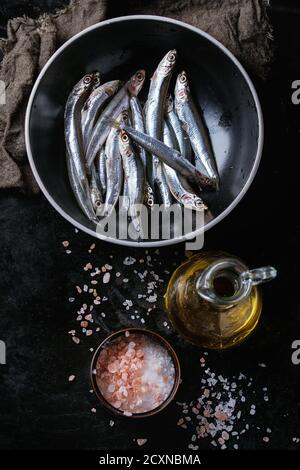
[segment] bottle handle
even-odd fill
[[[240,275],[242,283],[243,282],[251,281],[253,286],[268,282],[276,278],[277,274],[277,270],[274,267],[270,266],[265,266],[267,267],[263,267],[250,270],[244,272]]]

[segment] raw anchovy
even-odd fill
[[[128,200],[128,215],[132,218],[132,222],[138,234],[142,237],[142,229],[139,214],[140,210],[138,206],[143,203],[144,195],[144,170],[143,165],[138,155],[135,154],[133,147],[127,134],[123,132],[119,134],[119,147],[122,158],[123,164],[125,182]]]
[[[93,209],[86,170],[81,129],[81,110],[84,103],[93,86],[93,82],[94,74],[87,74],[76,84],[68,98],[65,109],[65,120],[64,118],[67,165],[70,183],[75,196],[82,210],[88,218],[95,221],[97,220]]]
[[[202,119],[192,99],[186,74],[183,70],[178,76],[175,88],[175,105],[176,111],[181,121],[183,126],[189,137],[195,154],[195,164],[198,169],[203,172],[204,171],[213,181],[216,188],[218,188],[219,182],[219,177],[217,168],[210,141]]]
[[[102,195],[106,193],[107,180],[106,171],[106,158],[105,149],[104,145],[101,149],[97,158],[98,160],[98,175],[100,183]]]
[[[162,140],[163,130],[163,123],[166,99],[173,68],[174,68],[176,60],[177,52],[176,50],[170,50],[163,58],[159,64],[152,77],[145,110],[146,133],[150,136]],[[161,169],[158,173],[158,168],[161,164],[158,158],[154,154],[153,156],[150,183],[153,188],[154,183],[158,184],[158,189],[163,200],[168,205],[171,201],[171,194],[168,198],[168,190],[165,186],[164,181],[160,181],[159,179],[163,173]]]
[[[146,131],[145,126],[145,122],[144,113],[141,104],[139,100],[136,96],[132,96],[130,100],[130,107],[132,115],[132,125],[135,129],[145,133]],[[153,190],[149,183],[147,179],[147,168],[149,168],[151,162],[149,162],[149,156],[144,148],[140,146],[136,146],[141,160],[143,164],[145,175],[145,202],[147,206],[152,207],[154,203],[154,195]]]
[[[96,72],[92,75],[94,76],[93,81],[93,85],[90,91],[90,94],[86,100],[82,108],[81,113],[81,128],[83,128],[84,122],[86,117],[87,111],[85,108],[90,95],[99,87],[101,82],[100,79],[100,73],[98,72]]]
[[[174,169],[164,163],[163,164],[164,170],[169,187],[175,199],[186,207],[190,209],[194,209],[200,211],[207,209],[201,198],[195,194],[193,190],[182,176],[178,175]],[[164,136],[164,143],[169,147],[174,149],[177,145],[176,137],[175,135],[166,122],[165,121],[163,130]]]
[[[173,203],[172,196],[170,189],[168,185],[165,173],[163,169],[163,166],[161,161],[157,168],[157,178],[156,182],[159,192],[161,200],[161,201],[165,207],[169,208],[172,204]]]
[[[128,212],[129,208],[129,194],[128,179],[126,178],[124,178],[123,184],[122,199],[123,197],[121,207]]]
[[[130,107],[132,115],[132,127],[133,127],[138,130],[145,133],[146,132],[144,118],[144,114],[139,100],[136,96],[132,96],[130,99]],[[139,146],[138,148],[138,152],[146,172],[147,162],[147,154],[144,148]]]
[[[88,168],[90,166],[106,139],[110,131],[109,119],[115,119],[123,111],[129,109],[129,97],[132,95],[137,95],[142,87],[145,79],[145,70],[139,70],[132,76],[113,98],[100,116],[95,126],[89,143],[86,151]]]
[[[90,197],[87,193],[87,188],[83,186],[81,181],[78,176],[73,160],[66,151],[66,157],[68,173],[70,184],[78,204],[82,211],[88,218],[96,223],[98,222],[94,211],[92,202]]]
[[[102,205],[103,203],[103,198],[100,186],[100,183],[96,169],[94,162],[91,167],[90,184],[91,199],[92,201],[93,207],[96,213]]]
[[[154,194],[153,190],[148,182],[145,182],[144,187],[144,201],[146,205],[150,208],[153,207],[154,203]]]
[[[85,149],[86,148],[91,138],[94,126],[102,108],[109,98],[115,95],[119,88],[122,82],[119,80],[115,80],[103,84],[94,89],[86,101],[83,109],[82,130],[84,145]]]
[[[119,131],[115,128],[111,128],[105,146],[106,164],[107,186],[105,200],[104,204],[97,213],[98,216],[104,216],[109,217],[118,201],[122,189],[123,179],[123,173],[122,160],[119,148]],[[123,111],[118,117],[117,121],[119,122],[127,120],[128,116],[127,112]]]
[[[174,103],[170,94],[167,100],[165,115],[167,123],[174,133],[179,146],[179,150],[183,157],[190,161],[192,160],[192,149],[190,144],[188,135],[182,127],[180,120],[174,108]]]
[[[176,150],[169,147],[162,142],[136,130],[124,123],[119,124],[119,128],[124,129],[135,142],[143,147],[152,154],[156,155],[159,159],[177,171],[188,180],[192,183],[199,185],[200,187],[204,187],[210,189],[214,188],[212,180],[202,173],[191,163],[187,160]],[[113,125],[117,127],[117,124]]]

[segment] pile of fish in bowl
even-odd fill
[[[201,112],[196,106],[191,95],[187,73],[183,70],[177,78],[173,97],[169,89],[171,77],[176,63],[177,51],[172,49],[160,61],[151,79],[146,103],[140,103],[138,96],[146,80],[145,70],[137,70],[125,84],[119,80],[110,81],[102,84],[99,72],[87,74],[76,84],[68,98],[65,110],[65,132],[67,167],[70,183],[79,206],[85,215],[96,224],[104,217],[108,217],[117,208],[125,209],[137,233],[137,238],[143,238],[140,214],[141,204],[149,209],[156,203],[168,208],[175,203],[192,210],[204,212],[208,208],[200,196],[202,189],[217,190],[219,185],[219,175],[211,144]]]

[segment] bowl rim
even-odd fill
[[[103,339],[94,352],[90,367],[90,379],[94,392],[101,404],[107,408],[110,411],[117,415],[133,419],[137,419],[150,417],[160,413],[162,411],[174,400],[181,382],[181,368],[179,359],[174,347],[170,344],[168,340],[158,333],[147,328],[133,327],[121,328],[111,333]],[[167,399],[154,409],[143,413],[136,413],[131,415],[127,415],[122,411],[116,408],[107,401],[102,394],[96,380],[96,376],[94,373],[100,353],[104,346],[111,341],[126,333],[126,332],[140,334],[154,338],[159,343],[167,350],[173,362],[175,371],[174,383],[171,391]]]
[[[113,18],[103,21],[90,26],[72,37],[61,46],[50,58],[44,66],[39,75],[32,89],[27,106],[25,120],[25,139],[26,149],[31,169],[38,184],[46,198],[59,214],[74,226],[86,233],[98,239],[119,245],[134,247],[149,248],[155,248],[174,244],[191,240],[207,231],[223,220],[237,205],[245,195],[252,183],[257,172],[260,162],[263,148],[264,134],[264,128],[263,117],[260,102],[254,85],[248,74],[237,58],[222,44],[210,35],[199,28],[195,27],[184,22],[167,17],[152,15],[130,15]],[[244,78],[250,90],[254,101],[258,119],[258,136],[257,149],[253,166],[243,188],[229,206],[216,217],[205,225],[187,235],[183,235],[170,239],[155,241],[135,241],[124,239],[118,239],[102,235],[80,223],[67,213],[63,209],[54,199],[50,194],[43,183],[36,168],[30,142],[30,122],[32,107],[36,92],[43,77],[50,66],[62,52],[66,48],[77,39],[95,29],[111,24],[130,20],[144,20],[165,22],[177,25],[188,29],[202,36],[221,50],[236,66]]]

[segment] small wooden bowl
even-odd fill
[[[180,365],[177,354],[168,341],[158,334],[150,330],[139,328],[127,328],[114,332],[102,341],[95,352],[91,363],[90,376],[94,392],[102,404],[111,411],[116,414],[131,418],[143,418],[152,416],[160,412],[170,404],[176,395],[181,379],[181,374]],[[167,349],[173,361],[175,373],[174,385],[167,399],[157,407],[147,412],[141,413],[134,413],[130,416],[123,413],[125,412],[112,406],[103,396],[97,384],[96,375],[93,371],[96,370],[96,367],[99,355],[104,345],[122,335],[124,335],[127,330],[129,333],[142,334],[153,338],[157,341],[166,349]]]

